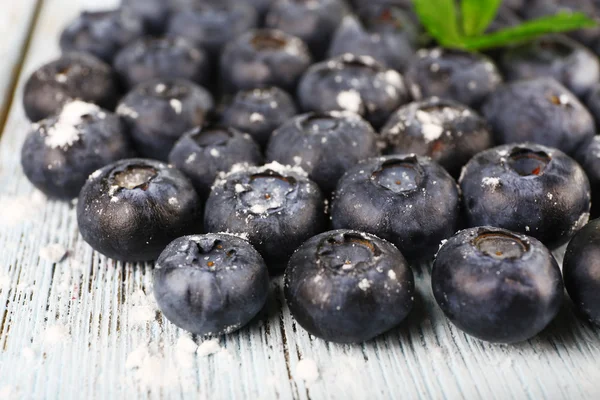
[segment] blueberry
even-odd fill
[[[574,159],[579,163],[584,170],[589,180],[592,194],[592,203],[591,214],[594,218],[600,216],[600,135],[595,135],[585,142],[583,144],[574,155]]]
[[[271,163],[261,167],[236,166],[221,179],[217,179],[207,202],[205,214],[205,228],[207,232],[233,232],[247,235],[250,241],[262,255],[272,271],[283,270],[293,251],[309,238],[323,231],[326,225],[324,199],[317,185],[307,178],[306,173],[300,168],[285,167],[276,163]]]
[[[259,147],[248,134],[243,133],[234,128],[228,127],[210,126],[205,128],[195,128],[180,138],[171,151],[169,157],[169,162],[187,175],[193,184],[200,197],[207,198],[214,182],[219,172],[228,172],[235,164],[246,163],[252,166],[262,164],[263,158]]]
[[[486,121],[471,109],[453,101],[431,98],[423,101],[410,103],[400,108],[391,116],[386,125],[382,128],[381,137],[386,145],[386,152],[390,154],[408,152],[430,157],[445,168],[452,175],[457,177],[462,167],[476,154],[488,148],[493,145],[492,135]]]
[[[587,108],[593,117],[596,123],[596,127],[600,127],[600,83],[595,83],[590,89],[585,98],[585,104]]]
[[[190,181],[177,169],[157,161],[145,159],[126,159],[111,164],[91,174],[81,191],[77,205],[77,219],[80,233],[85,241],[97,251],[111,258],[126,261],[144,261],[156,259],[167,244],[176,238],[189,233],[200,232],[202,217],[201,202]]]
[[[209,61],[204,52],[195,48],[190,42],[183,38],[143,38],[133,42],[121,50],[116,57],[114,63],[115,70],[120,76],[126,87],[131,88],[146,81],[154,79],[186,79],[199,84],[207,84],[211,82]]]
[[[230,333],[247,324],[262,308],[266,302],[269,290],[269,277],[267,268],[261,256],[247,241],[229,234],[208,234],[181,237],[170,243],[158,258],[154,272],[154,294],[160,309],[166,318],[179,327],[195,334],[216,336]]]
[[[392,244],[373,235],[350,230],[337,230],[320,234],[305,242],[293,255],[285,272],[285,296],[291,312],[298,323],[311,334],[329,341],[343,343],[355,343],[367,341],[393,328],[405,319],[413,307],[414,285],[413,274],[402,254]]]
[[[388,69],[383,66],[370,57],[346,54],[336,58],[316,64],[310,67],[301,79],[298,90],[298,99],[304,111],[317,111],[322,112],[338,110],[344,110],[354,112],[361,115],[376,128],[381,127],[392,112],[410,99],[401,75],[394,70]]]
[[[480,54],[437,48],[428,50],[424,49],[419,50],[406,72],[405,76],[413,97],[417,100],[433,96],[454,100],[477,109],[487,97],[494,92],[502,80],[497,68],[490,59]]]
[[[230,93],[234,93],[240,90],[251,89],[259,87],[276,86],[293,93],[301,75],[311,63],[311,57],[303,41],[282,31],[262,29],[249,31],[238,37],[226,46],[221,57],[220,68],[221,78],[224,91]]]
[[[171,8],[169,1],[163,0],[122,0],[122,7],[126,9],[137,18],[142,20],[145,26],[145,30],[149,33],[157,35],[164,32],[170,16]]]
[[[563,244],[588,221],[590,208],[590,186],[583,170],[575,161],[559,150],[531,143],[499,146],[479,153],[464,168],[459,181],[463,196],[463,204],[468,226],[477,226],[490,225],[533,236],[552,249],[556,248]]]
[[[345,172],[362,160],[379,155],[379,150],[377,144],[377,136],[370,124],[354,113],[333,111],[324,113],[309,113],[298,116],[290,120],[274,131],[266,151],[267,160],[276,161],[285,165],[298,165],[308,172],[309,178],[318,184],[324,193],[331,193],[335,188],[338,181]]]
[[[176,80],[155,80],[147,81],[137,86],[122,99],[117,109],[117,113],[123,117],[130,127],[133,139],[140,154],[144,156],[161,160],[166,160],[174,144],[184,133],[197,126],[201,126],[204,122],[208,112],[213,108],[213,102],[211,94],[203,88],[188,81],[174,79]]]
[[[32,121],[38,121],[55,114],[67,103],[75,99],[97,104],[103,108],[112,110],[118,100],[119,92],[112,69],[108,65],[94,57],[83,53],[73,53],[62,56],[58,59],[46,64],[39,68],[29,77],[24,87],[23,104],[27,117]]]
[[[563,263],[563,268],[564,282],[569,295],[573,301],[576,309],[585,319],[599,326],[600,324],[600,218],[590,222],[579,231],[572,239],[567,247]]]
[[[95,105],[78,101],[65,104],[60,114],[41,121],[35,124],[26,139],[22,149],[21,163],[24,171],[31,183],[48,196],[66,200],[77,197],[89,174],[110,163],[131,156],[133,152],[125,127],[117,116],[100,108]]]
[[[428,158],[412,155],[396,155],[370,159],[360,163],[346,173],[339,182],[333,200],[331,213],[333,227],[337,229],[346,228],[369,232],[394,243],[408,260],[425,259],[432,256],[437,249],[440,241],[451,236],[456,231],[459,218],[460,197],[457,184],[443,168]]]
[[[567,153],[571,154],[586,140],[595,134],[594,119],[577,98],[562,85],[552,78],[538,78],[531,80],[519,81],[503,85],[490,97],[482,109],[484,117],[488,120],[492,127],[496,143],[501,144],[529,141],[557,148]]]
[[[503,55],[501,65],[505,78],[509,80],[531,79],[541,77],[552,77],[560,82],[578,96],[584,96],[600,79],[600,64],[596,55],[580,44],[564,36],[556,35],[535,40],[508,50]]]
[[[563,297],[563,284],[559,268],[553,256],[543,244],[534,238],[494,227],[478,227],[461,231],[443,244],[434,261],[432,272],[432,286],[434,297],[446,316],[459,328],[469,334],[485,341],[504,343],[520,342],[531,338],[543,330],[556,316],[561,306]]]
[[[222,116],[222,122],[227,125],[238,129],[249,134],[263,147],[265,147],[273,131],[289,119],[298,113],[291,95],[276,87],[272,87],[258,88],[241,91],[236,94],[231,103],[225,109]]]
[[[60,37],[60,47],[64,53],[76,51],[89,53],[107,62],[111,63],[117,52],[127,44],[145,34],[143,21],[137,17],[127,9],[93,12],[83,12],[65,28]]]
[[[220,2],[199,1],[175,11],[169,22],[167,30],[167,35],[185,37],[198,47],[206,50],[210,56],[216,58],[226,44],[244,32],[257,26],[257,15],[255,9],[250,5],[244,2],[233,0],[224,0]]]
[[[307,44],[316,59],[322,59],[327,51],[327,48],[333,34],[347,12],[347,8],[344,0],[314,0],[308,1],[286,0],[280,0],[274,2],[271,6],[266,17],[266,26],[270,28],[278,29],[300,38]]]
[[[403,71],[407,66],[409,61],[414,56],[415,46],[406,35],[393,35],[367,31],[355,17],[347,16],[339,26],[331,42],[328,53],[329,57],[335,57],[348,53],[360,56],[370,56],[382,64],[390,68]]]

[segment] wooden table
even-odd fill
[[[310,398],[369,399],[559,399],[600,398],[600,331],[575,319],[568,301],[554,323],[541,336],[519,345],[493,345],[468,337],[450,324],[433,302],[428,265],[414,266],[419,296],[416,309],[401,327],[371,342],[360,345],[334,345],[307,335],[291,318],[282,294],[280,280],[273,281],[271,298],[263,316],[239,332],[202,344],[202,339],[192,338],[165,320],[157,310],[151,293],[151,264],[125,265],[100,256],[84,243],[78,233],[73,205],[47,200],[28,183],[20,169],[20,148],[29,127],[21,106],[23,82],[35,68],[59,55],[57,43],[59,30],[83,8],[101,8],[111,5],[105,0],[5,0],[0,15],[0,128],[3,132],[0,148],[0,399],[124,399],[141,398],[274,399]],[[55,244],[54,250],[66,249],[68,253],[64,260],[55,264],[48,246]]]

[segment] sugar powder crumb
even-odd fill
[[[366,278],[364,278],[359,282],[358,286],[361,290],[365,291],[369,289],[371,285],[370,281]]]
[[[298,362],[296,369],[296,377],[304,381],[308,384],[312,383],[318,380],[320,376],[319,370],[316,362],[311,359],[303,359]]]
[[[199,345],[196,352],[200,357],[204,357],[215,354],[221,351],[222,349],[217,339],[211,339],[203,342]]]
[[[55,243],[57,244],[51,244],[44,247],[40,249],[39,255],[42,260],[48,261],[53,263],[57,263],[63,260],[67,256],[67,251],[63,245]]]
[[[66,149],[75,143],[80,140],[81,130],[77,127],[84,122],[83,116],[91,114],[99,114],[101,110],[97,105],[92,104],[81,101],[73,101],[64,106],[56,122],[44,130],[45,136],[45,145],[53,149],[60,148]]]
[[[337,103],[342,109],[358,113],[360,110],[362,104],[362,100],[359,93],[354,90],[349,90],[345,91],[342,91],[338,94],[336,99]]]
[[[482,185],[490,187],[492,190],[492,191],[496,189],[500,186],[501,182],[499,178],[491,177],[484,177],[482,180]]]
[[[69,338],[69,333],[67,327],[63,325],[58,324],[49,326],[43,333],[42,339],[44,343],[51,346],[63,342]]]

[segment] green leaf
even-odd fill
[[[494,19],[503,0],[461,0],[461,6],[462,28],[464,35],[469,37],[479,35],[483,33]]]
[[[476,37],[462,38],[460,46],[466,50],[483,50],[491,48],[500,47],[526,42],[548,33],[557,33],[598,26],[596,22],[584,14],[578,12],[576,13],[561,13],[525,22],[520,25],[500,30],[493,33]]]
[[[455,6],[455,0],[413,0],[415,10],[421,22],[429,33],[437,40],[440,45],[447,47],[455,47],[460,46],[461,36],[458,29],[457,14]]]

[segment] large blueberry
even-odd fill
[[[407,83],[414,99],[419,100],[432,96],[454,100],[477,109],[487,97],[494,92],[502,80],[498,70],[491,60],[481,54],[435,48],[430,50],[420,49],[405,73]]]
[[[446,316],[459,328],[467,333],[480,339],[492,342],[509,343],[524,341],[538,334],[553,320],[561,307],[563,296],[563,283],[558,264],[548,249],[538,240],[524,235],[493,227],[478,227],[461,231],[443,244],[434,261],[431,280],[434,297]]]
[[[333,227],[337,229],[346,228],[369,232],[394,243],[409,260],[425,259],[433,255],[441,240],[449,237],[456,231],[459,220],[460,197],[457,185],[453,178],[440,166],[426,157],[419,157],[412,154],[374,158],[360,163],[346,173],[339,182],[333,200],[331,213]]]
[[[325,202],[318,186],[308,178],[306,173],[299,167],[285,167],[277,163],[271,163],[261,167],[238,165],[222,178],[216,180],[207,202],[205,213],[205,228],[207,232],[230,232],[244,234],[263,256],[272,271],[283,270],[291,254],[307,239],[323,231],[326,227]]]
[[[526,142],[534,142],[547,146],[557,148],[567,153],[571,154],[586,140],[595,134],[595,127],[593,117],[577,98],[567,89],[553,78],[538,78],[531,80],[524,80],[506,84],[498,89],[488,100],[483,108],[483,114],[492,127],[496,143],[500,144]]]
[[[316,64],[310,67],[301,79],[298,90],[298,99],[303,110],[324,112],[337,110],[344,111],[350,111],[361,115],[376,128],[381,127],[393,111],[410,99],[401,75],[394,70],[386,68],[370,57],[346,54],[336,58]]]
[[[597,325],[600,325],[600,218],[590,222],[584,227],[573,237],[568,246],[565,255],[563,263],[563,268],[564,282],[567,290],[577,310],[584,318]]]
[[[198,127],[187,133],[178,140],[171,151],[169,157],[169,162],[186,174],[193,184],[200,197],[207,198],[210,193],[211,187],[219,172],[228,172],[235,164],[244,163],[251,165],[262,165],[263,157],[259,148],[249,135],[230,127],[209,126],[202,128]]]
[[[212,97],[207,90],[188,81],[175,79],[176,80],[153,80],[145,82],[137,86],[122,99],[117,109],[117,113],[122,116],[130,127],[132,137],[139,152],[143,156],[161,160],[166,160],[174,144],[184,133],[197,126],[201,126],[205,122],[207,114],[213,107]]]
[[[176,238],[189,233],[202,232],[202,204],[191,183],[179,170],[157,161],[145,159],[125,159],[109,165],[91,174],[81,191],[77,205],[77,219],[80,233],[85,241],[97,251],[111,258],[126,261],[140,261],[155,260],[168,243]]]
[[[114,69],[120,76],[122,81],[126,87],[131,88],[146,81],[154,79],[185,79],[203,85],[211,83],[211,74],[209,61],[204,52],[194,47],[190,42],[183,38],[142,38],[124,47],[117,55],[114,62]]]
[[[30,120],[35,122],[55,114],[67,103],[75,99],[97,104],[103,108],[113,110],[118,100],[119,92],[115,77],[109,65],[90,55],[82,53],[73,53],[62,56],[58,59],[44,65],[36,70],[24,84],[23,104],[26,115]]]
[[[222,116],[222,122],[226,125],[231,126],[251,135],[255,141],[259,143],[263,148],[266,145],[273,131],[289,119],[298,113],[294,102],[291,96],[280,88],[270,86],[270,87],[250,89],[238,92],[235,96],[230,104],[224,110]]]
[[[387,67],[398,70],[404,70],[414,55],[415,47],[409,36],[401,34],[389,34],[369,31],[363,27],[357,18],[353,16],[346,16],[336,31],[331,42],[328,53],[328,57],[335,57],[348,53],[361,56],[370,56]]]
[[[259,87],[277,86],[291,93],[295,90],[298,80],[311,63],[311,57],[303,41],[282,31],[269,29],[262,29],[249,31],[230,42],[225,48],[221,57],[220,66],[221,81],[224,91],[234,93],[240,90],[251,89]]]
[[[258,21],[255,9],[245,2],[233,0],[224,0],[220,1],[195,1],[191,4],[176,10],[173,14],[168,25],[167,32],[168,36],[178,36],[185,37],[198,47],[207,50],[211,57],[215,57],[219,55],[226,44],[244,32],[256,26]]]
[[[88,176],[99,168],[118,160],[133,156],[133,151],[125,127],[119,117],[92,104],[74,101],[65,105],[59,114],[34,124],[22,147],[21,162],[25,174],[32,184],[48,196],[66,200],[77,197]]]
[[[309,113],[298,116],[290,120],[274,131],[266,151],[267,160],[276,161],[285,165],[298,165],[308,172],[310,178],[320,186],[324,193],[331,193],[335,188],[338,181],[345,172],[360,161],[379,155],[379,150],[377,144],[377,136],[370,124],[354,113],[348,112],[333,111],[324,113]]]
[[[600,216],[600,135],[595,135],[581,145],[578,150],[574,155],[574,159],[579,163],[584,170],[589,180],[592,194],[592,202],[591,215],[595,218]]]
[[[501,65],[505,78],[510,81],[543,77],[552,77],[560,82],[578,96],[584,96],[600,79],[600,64],[596,55],[582,45],[564,36],[557,35],[541,38],[507,50],[502,57]]]
[[[307,44],[316,59],[322,59],[326,52],[330,41],[333,34],[347,12],[347,6],[343,0],[314,0],[308,1],[286,0],[279,0],[274,2],[270,8],[266,17],[266,26],[270,28],[278,29],[300,38]]]
[[[588,221],[590,208],[590,187],[589,182],[582,168],[572,159],[559,150],[531,143],[499,146],[479,153],[464,167],[459,183],[462,188],[464,212],[469,226],[491,225],[533,236],[552,249],[563,244]]]
[[[491,132],[486,121],[470,108],[449,100],[441,100],[437,98],[431,98],[423,101],[410,103],[398,109],[390,118],[381,131],[381,136],[386,145],[386,153],[413,153],[424,156],[428,156],[441,165],[452,175],[457,177],[462,167],[476,154],[492,146],[493,142]]]
[[[291,312],[298,323],[311,334],[329,341],[343,343],[357,343],[369,340],[393,328],[403,321],[412,309],[414,297],[414,281],[413,274],[402,254],[393,244],[370,234],[349,230],[337,230],[320,234],[308,240],[292,256],[285,272],[284,292]]]
[[[245,240],[229,234],[207,234],[181,237],[170,243],[158,258],[154,272],[154,294],[160,309],[166,318],[179,327],[195,334],[215,336],[232,332],[247,324],[262,308],[267,300],[269,289],[269,276],[267,268],[260,254]]]
[[[84,52],[89,53],[105,61],[111,63],[117,52],[127,44],[136,39],[143,36],[145,32],[143,20],[138,17],[128,9],[124,8],[119,10],[91,12],[84,11],[72,22],[65,28],[60,37],[60,47],[64,53],[73,52]]]

